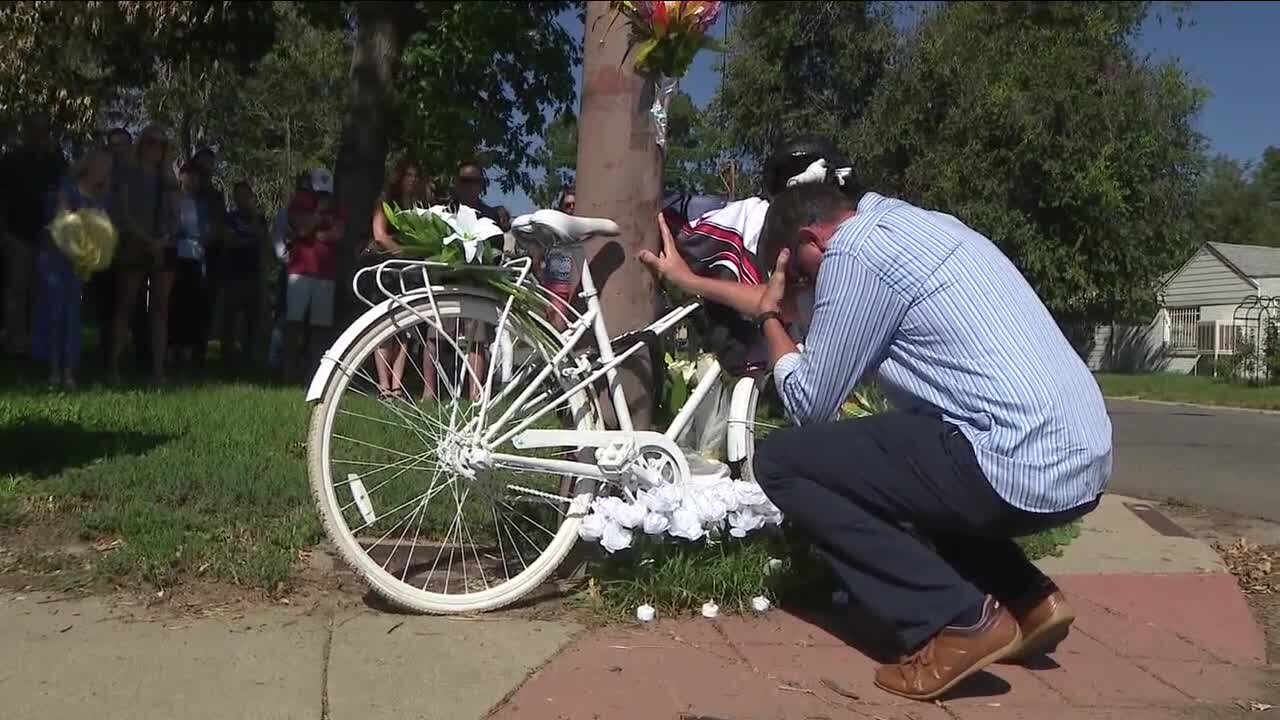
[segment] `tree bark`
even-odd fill
[[[355,3],[357,29],[350,73],[350,104],[344,116],[335,168],[335,189],[338,201],[347,214],[348,222],[339,261],[336,297],[339,318],[349,319],[359,310],[349,289],[359,250],[370,237],[372,212],[384,180],[386,159],[389,149],[389,132],[394,86],[410,24],[408,15],[413,9],[413,2],[368,2]]]
[[[579,215],[611,218],[620,226],[620,237],[595,239],[586,246],[607,324],[614,336],[646,326],[657,316],[658,292],[652,275],[635,259],[641,249],[658,249],[660,238],[656,223],[662,195],[662,152],[657,146],[648,110],[654,95],[654,82],[635,73],[630,59],[625,59],[629,31],[621,21],[610,30],[609,1],[591,0],[587,4],[576,185]],[[652,355],[638,352],[634,361],[622,366],[620,375],[637,430],[651,426],[655,408]],[[606,401],[606,416],[612,414]]]

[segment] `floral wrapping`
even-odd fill
[[[668,123],[668,111],[678,85],[678,78],[661,76],[656,79],[655,88],[655,98],[650,110],[654,125],[655,142],[660,147],[665,148]]]

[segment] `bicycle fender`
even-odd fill
[[[748,437],[748,429],[753,418],[749,417],[751,397],[756,385],[756,380],[751,377],[742,377],[735,382],[730,401],[726,442],[726,451],[728,462],[734,463],[743,461],[746,457]]]
[[[305,399],[309,403],[315,403],[322,399],[327,388],[340,367],[341,359],[362,335],[387,315],[400,309],[401,304],[408,304],[434,296],[439,300],[450,295],[469,295],[497,300],[497,295],[485,289],[460,286],[456,287],[435,287],[429,292],[425,289],[409,293],[395,299],[389,298],[367,310],[342,332],[330,347],[325,351],[309,384]]]

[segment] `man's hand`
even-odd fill
[[[690,289],[691,280],[696,277],[692,270],[679,253],[672,234],[665,221],[663,214],[659,212],[658,223],[662,240],[661,255],[656,255],[647,249],[639,252],[638,259],[658,276],[687,291]]]
[[[758,317],[768,312],[783,312],[784,301],[787,286],[786,267],[790,255],[789,250],[783,249],[779,254],[773,271],[765,287],[755,311],[755,316]]]

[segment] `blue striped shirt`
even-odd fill
[[[981,467],[997,493],[1014,507],[1033,512],[1057,512],[1088,502],[1104,490],[1112,469],[1112,429],[1101,392],[1090,372],[1020,272],[992,242],[951,216],[868,192],[860,202],[856,213],[837,228],[823,257],[815,287],[814,314],[803,352],[780,357],[773,372],[785,407],[795,422],[802,424],[832,419],[851,390],[870,373],[898,409],[938,412],[969,438]]]

